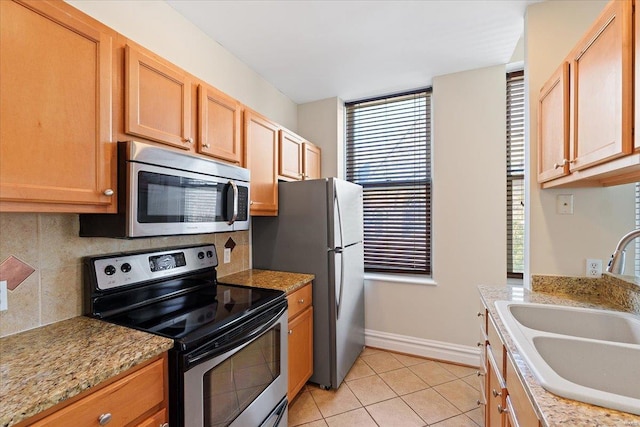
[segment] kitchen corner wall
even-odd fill
[[[8,291],[8,310],[0,313],[0,337],[81,315],[83,304],[82,257],[123,251],[205,243],[215,243],[219,264],[217,277],[249,269],[249,231],[189,236],[178,236],[129,240],[102,238],[82,238],[78,236],[79,226],[78,215],[66,214],[46,214],[2,213],[0,217],[0,263],[12,255],[36,270],[13,290]],[[237,245],[233,249],[230,263],[222,264],[224,244],[231,237]]]
[[[525,19],[525,82],[528,93],[528,118],[527,145],[528,163],[527,176],[528,199],[525,205],[526,213],[528,259],[525,284],[531,275],[544,274],[576,276],[584,276],[586,258],[602,259],[605,267],[619,239],[627,232],[635,228],[634,184],[605,188],[553,189],[541,190],[537,182],[537,111],[539,90],[598,16],[607,2],[603,0],[557,0],[537,3],[528,7]],[[556,213],[556,197],[560,194],[574,194],[574,215],[560,215]],[[633,262],[628,262],[626,273],[633,274]],[[634,247],[630,247],[627,256],[629,260],[633,260]]]

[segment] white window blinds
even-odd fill
[[[422,90],[409,93],[355,102],[346,103],[346,176],[348,180],[363,186],[364,200],[364,235],[365,271],[396,273],[431,274],[431,90]]]
[[[525,164],[524,131],[525,120],[524,77],[523,71],[507,74],[507,115],[506,119],[507,167],[507,276],[522,278],[524,269],[524,168]]]

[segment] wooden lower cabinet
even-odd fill
[[[299,392],[313,373],[313,318],[312,295],[312,285],[310,283],[297,290],[287,296],[289,316],[288,325],[289,329],[288,352],[288,389],[287,398],[290,403]]]
[[[541,425],[533,406],[516,371],[516,366],[496,329],[493,319],[484,305],[478,316],[482,320],[481,329],[481,341],[477,344],[482,347],[481,368],[478,374],[484,378],[485,383],[478,401],[479,405],[486,404],[484,417],[486,427],[536,427]]]
[[[123,376],[115,381],[103,386],[98,385],[95,389],[88,390],[69,403],[64,402],[53,408],[51,413],[29,419],[19,426],[50,427],[63,427],[72,426],[99,427],[104,424],[113,427],[127,427],[131,426],[160,427],[168,422],[167,405],[167,359],[165,355],[141,367],[132,368]]]

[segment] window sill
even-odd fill
[[[394,274],[374,273],[365,273],[363,278],[367,281],[372,282],[387,282],[396,283],[415,284],[422,285],[437,286],[436,282],[433,278],[429,276],[417,275],[398,275]]]

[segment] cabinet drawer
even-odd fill
[[[287,296],[288,304],[288,315],[289,319],[293,318],[299,313],[308,307],[312,305],[312,288],[311,284],[308,284],[303,287],[290,294]]]
[[[141,369],[58,411],[34,424],[35,427],[46,426],[65,426],[74,425],[92,427],[100,427],[99,418],[106,414],[111,414],[110,427],[125,426],[155,407],[159,407],[163,403],[165,394],[164,385],[164,358]]]
[[[505,350],[501,340],[493,323],[493,320],[490,316],[487,323],[487,333],[489,344],[488,348],[491,352],[494,358],[496,363],[496,367],[501,376],[504,378],[505,374]]]

